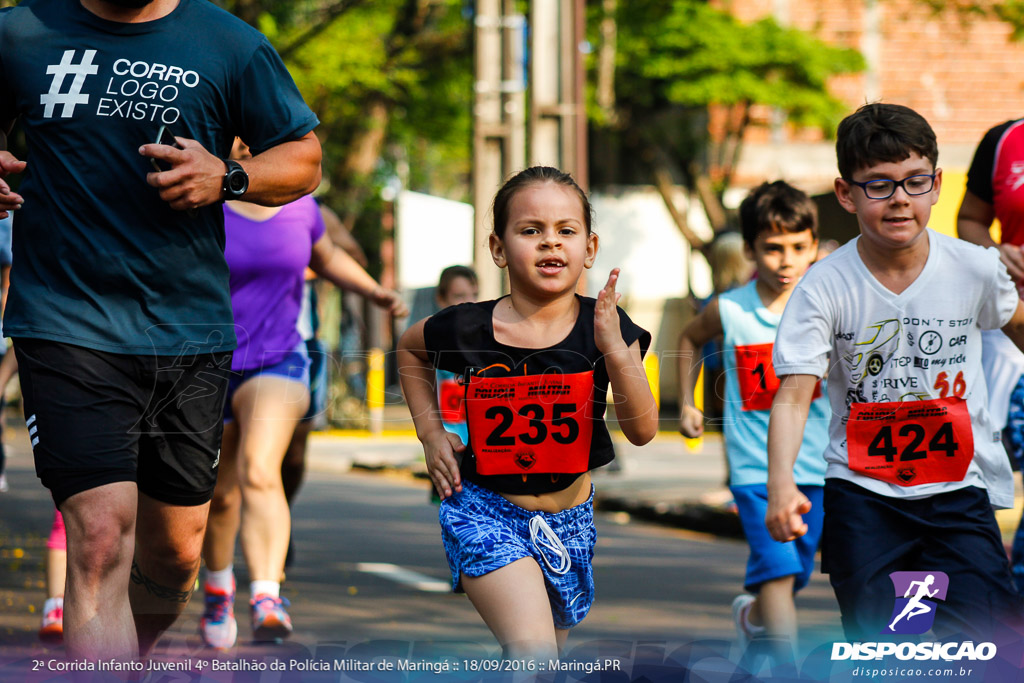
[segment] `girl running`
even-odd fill
[[[403,388],[424,450],[429,473],[442,499],[439,518],[454,591],[466,593],[509,657],[557,658],[570,629],[585,617],[593,601],[592,557],[595,540],[590,470],[608,464],[615,455],[603,418],[609,381],[616,397],[616,416],[624,434],[634,445],[649,443],[657,429],[657,410],[640,361],[652,338],[616,306],[618,269],[614,269],[596,300],[575,294],[582,271],[594,265],[599,237],[591,231],[591,208],[587,197],[569,175],[551,167],[535,167],[518,173],[499,190],[494,203],[494,228],[488,242],[495,265],[507,269],[511,294],[500,299],[454,306],[412,326],[399,342],[399,364]],[[465,383],[469,444],[442,428],[434,385],[436,368],[458,373]]]

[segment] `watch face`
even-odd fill
[[[244,171],[233,171],[228,178],[228,184],[229,190],[233,193],[242,193],[247,188],[248,180]]]

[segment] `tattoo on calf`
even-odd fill
[[[155,598],[172,602],[184,603],[188,602],[195,588],[194,584],[187,590],[179,590],[161,585],[157,583],[150,578],[143,574],[136,561],[133,560],[130,578],[132,583],[140,585],[151,595]]]

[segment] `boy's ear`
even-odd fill
[[[743,241],[743,253],[747,260],[753,263],[756,263],[756,260],[754,251],[750,244],[749,245],[745,239]]]
[[[489,236],[488,244],[492,259],[496,266],[500,268],[505,268],[507,264],[506,257],[504,253],[504,246],[500,238],[492,232]]]
[[[589,269],[593,266],[596,259],[596,255],[598,250],[599,240],[598,235],[594,233],[590,233],[587,237],[587,249],[584,264],[585,268]]]
[[[932,192],[932,199],[931,203],[933,207],[939,200],[942,177],[942,169],[936,167],[934,184]]]
[[[852,197],[852,193],[854,186],[842,178],[836,178],[834,182],[834,191],[841,206],[850,213],[856,213],[856,206]]]

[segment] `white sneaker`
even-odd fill
[[[732,614],[738,638],[738,642],[741,650],[745,650],[751,639],[763,633],[764,627],[755,627],[749,621],[749,612],[752,605],[756,598],[749,594],[745,593],[737,596],[732,603]]]
[[[5,474],[0,474],[0,493],[4,493],[9,491],[9,485]]]

